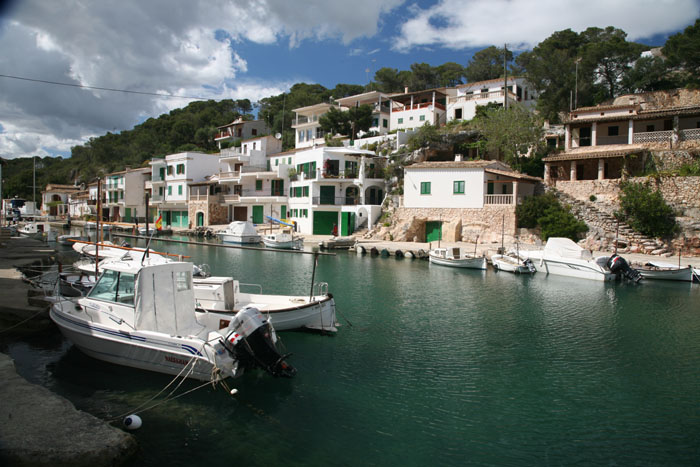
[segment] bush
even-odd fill
[[[595,202],[597,199],[596,195],[592,194],[589,196],[589,200],[592,202]]]
[[[659,191],[652,189],[649,183],[634,183],[629,182],[621,184],[620,204],[621,208],[620,212],[621,216],[631,227],[647,236],[666,238],[672,237],[679,229],[675,219],[675,214],[672,207],[668,205]]]
[[[545,240],[551,237],[566,237],[571,239],[577,241],[580,234],[585,232],[589,229],[584,222],[580,221],[561,205],[555,196],[550,193],[539,196],[526,197],[522,204],[516,206],[516,213],[519,227],[529,228],[540,227],[542,238]]]

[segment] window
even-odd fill
[[[134,304],[134,274],[122,273],[112,270],[105,270],[97,283],[93,288],[88,295],[89,298],[132,305]]]
[[[431,182],[421,182],[420,194],[430,194],[431,190]]]
[[[420,116],[419,120],[421,121],[425,121],[425,115],[420,115]]]
[[[183,164],[178,164],[176,168],[176,173],[179,174],[184,174],[185,172],[185,165]]]
[[[255,136],[257,135],[257,129],[252,129],[251,132],[252,135]]]
[[[292,159],[290,156],[288,159],[288,164],[291,165],[292,163]]]
[[[183,189],[182,185],[178,185],[178,195],[182,195],[183,191]]]
[[[278,166],[279,164],[279,159],[275,159],[275,166]]]
[[[457,108],[459,109],[455,109],[455,112],[454,119],[459,120],[463,119],[462,118],[462,114],[463,110],[462,108]]]
[[[119,198],[123,200],[124,198],[124,191],[120,191],[119,194]]]
[[[608,127],[608,136],[618,136],[619,134],[619,126],[612,126]]]
[[[403,118],[399,118],[398,120],[398,124],[403,124]]]
[[[299,142],[304,142],[305,132],[303,130],[299,130],[298,133],[298,138]]]
[[[167,173],[168,175],[172,175],[173,172],[172,167],[173,166],[167,166]]]
[[[382,119],[382,124],[383,128],[388,128],[388,123],[387,119]]]
[[[465,192],[465,181],[454,181],[453,184],[453,194],[464,194]]]
[[[646,126],[646,130],[647,132],[651,132],[655,131],[655,126],[652,124]]]
[[[309,186],[304,186],[302,191],[302,195],[305,197],[308,197],[309,195]]]
[[[307,218],[308,218],[308,209],[303,209],[302,212],[302,217]]]
[[[410,116],[409,119],[409,121],[413,121],[414,117],[412,116]]]
[[[187,271],[178,271],[175,276],[176,284],[176,289],[178,292],[182,291],[191,290],[191,274]]]
[[[263,188],[263,181],[261,180],[256,180],[255,183],[255,187],[256,191],[261,191]]]
[[[301,197],[303,193],[303,188],[305,187],[298,186],[300,187],[295,187],[294,197]]]
[[[172,186],[168,186],[168,195],[172,195]]]
[[[159,187],[159,195],[162,196],[163,196],[164,190],[164,188],[163,187]]]
[[[377,127],[379,124],[379,119],[377,118],[373,118],[372,125],[372,127]]]

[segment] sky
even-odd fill
[[[413,63],[427,63],[435,67],[449,61],[466,65],[475,52],[492,45],[504,45],[517,52],[529,50],[556,31],[569,28],[578,32],[592,26],[614,26],[628,33],[628,40],[662,46],[668,36],[680,31],[700,17],[700,0],[417,0],[34,0],[0,0],[0,158],[70,156],[70,148],[107,133],[127,130],[147,119],[187,105],[193,98],[257,100],[284,92],[297,82],[317,83],[331,89],[340,83],[365,85],[380,67],[408,70]],[[136,91],[140,94],[88,89],[79,86]],[[40,81],[62,82],[73,86],[52,85]],[[166,94],[180,97],[159,97],[150,94]]]

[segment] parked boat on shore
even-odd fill
[[[152,265],[149,257],[135,259],[129,256],[112,262],[103,265],[104,270],[97,283],[86,297],[74,300],[59,297],[51,307],[50,316],[65,336],[86,354],[98,359],[126,366],[207,381],[215,381],[238,376],[246,369],[259,367],[276,376],[293,376],[296,371],[277,350],[275,333],[271,325],[255,307],[247,307],[237,312],[223,329],[216,315],[195,312],[195,302],[192,284],[192,263],[155,261]]]
[[[467,268],[485,270],[487,269],[487,261],[485,256],[478,256],[468,253],[457,246],[450,248],[435,248],[429,252],[429,259],[430,263],[444,266],[462,268]]]

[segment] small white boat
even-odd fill
[[[194,294],[198,310],[217,317],[224,326],[238,310],[253,306],[261,311],[272,323],[276,330],[307,329],[330,332],[337,332],[336,309],[334,300],[331,294],[327,293],[327,284],[322,282],[318,285],[320,293],[311,297],[307,296],[276,295],[262,294],[262,287],[256,284],[242,284],[242,285],[259,287],[260,293],[241,293],[239,281],[229,277],[211,277],[200,279],[194,278]]]
[[[693,270],[692,266],[682,267],[670,263],[666,263],[657,261],[650,261],[644,265],[636,267],[637,269],[644,279],[682,281],[689,282],[693,282]]]
[[[536,272],[536,269],[530,260],[521,258],[518,253],[510,252],[503,254],[497,254],[492,256],[491,259],[494,269],[501,271],[512,272],[518,274],[531,274]]]
[[[61,235],[57,237],[57,242],[65,246],[71,246],[77,241],[86,241],[87,239],[86,237],[81,235],[65,234],[66,235]]]
[[[150,259],[125,257],[120,260],[106,263],[97,283],[86,297],[73,300],[63,298],[56,300],[49,314],[66,338],[86,354],[95,358],[121,365],[206,381],[216,381],[240,375],[245,369],[259,367],[276,376],[293,376],[296,371],[277,350],[274,329],[256,308],[248,307],[231,316],[228,324],[222,327],[217,317],[203,313],[196,313],[192,282],[192,263],[172,262],[151,264]]]
[[[286,231],[267,234],[262,236],[262,240],[266,247],[281,249],[293,249],[298,250],[303,248],[303,237],[294,237],[293,233]]]
[[[251,222],[243,221],[234,221],[229,224],[226,229],[217,232],[217,236],[221,239],[221,241],[226,243],[249,244],[255,244],[261,242],[261,237],[258,233],[255,227]]]
[[[158,231],[156,228],[148,226],[148,230],[145,226],[138,228],[138,234],[142,236],[145,236],[158,235]]]
[[[435,248],[429,252],[429,259],[430,263],[444,266],[485,270],[487,269],[487,261],[485,256],[475,256],[466,252],[462,252],[462,248],[457,247],[451,248]]]
[[[46,225],[42,224],[43,223],[30,222],[21,227],[18,228],[17,231],[20,236],[30,238],[39,238],[43,237],[46,231],[48,230]]]

